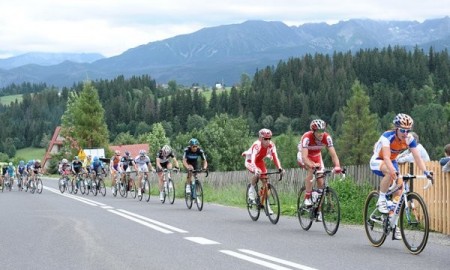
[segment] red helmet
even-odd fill
[[[326,127],[326,123],[322,120],[320,119],[317,119],[313,120],[310,124],[310,129],[313,131],[320,129],[320,130],[324,130]]]
[[[272,133],[271,130],[264,128],[260,130],[259,133],[259,137],[262,138],[270,138],[272,137]]]

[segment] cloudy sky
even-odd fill
[[[442,18],[450,15],[450,0],[428,1],[418,0],[284,0],[0,0],[0,59],[28,52],[55,52],[100,53],[107,57],[118,55],[130,48],[182,34],[188,34],[206,27],[241,23],[247,20],[281,21],[290,26],[313,22],[325,22],[331,24],[354,18],[366,18],[378,20],[415,20],[421,22],[428,19]]]

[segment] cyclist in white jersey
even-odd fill
[[[137,185],[138,187],[138,196],[142,195],[141,191],[142,185],[142,180],[144,173],[148,173],[150,169],[152,172],[156,172],[152,165],[150,159],[146,154],[146,150],[141,150],[140,149],[138,157],[137,155],[135,159],[134,158],[135,168],[138,173],[138,181]]]

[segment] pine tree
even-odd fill
[[[379,137],[379,133],[377,132],[378,120],[377,115],[369,112],[369,103],[370,99],[364,90],[362,85],[357,80],[352,87],[353,96],[348,101],[346,107],[343,108],[344,120],[342,127],[342,133],[336,143],[337,145],[336,149],[341,162],[341,164],[353,165],[368,164],[370,158],[373,152],[372,149],[374,144]]]

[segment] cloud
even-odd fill
[[[240,23],[247,20],[281,21],[289,25],[299,25],[310,22],[322,22],[333,23],[354,18],[365,18],[383,20],[415,20],[420,21],[447,16],[450,0],[437,1],[431,5],[425,1],[411,0],[407,1],[367,0],[354,1],[344,0],[305,1],[301,0],[224,0],[220,1],[202,0],[107,0],[63,0],[13,0],[0,2],[0,54],[15,54],[34,51],[53,52],[98,52],[108,56],[117,55],[130,48],[182,34],[192,33],[202,28],[228,24]]]

